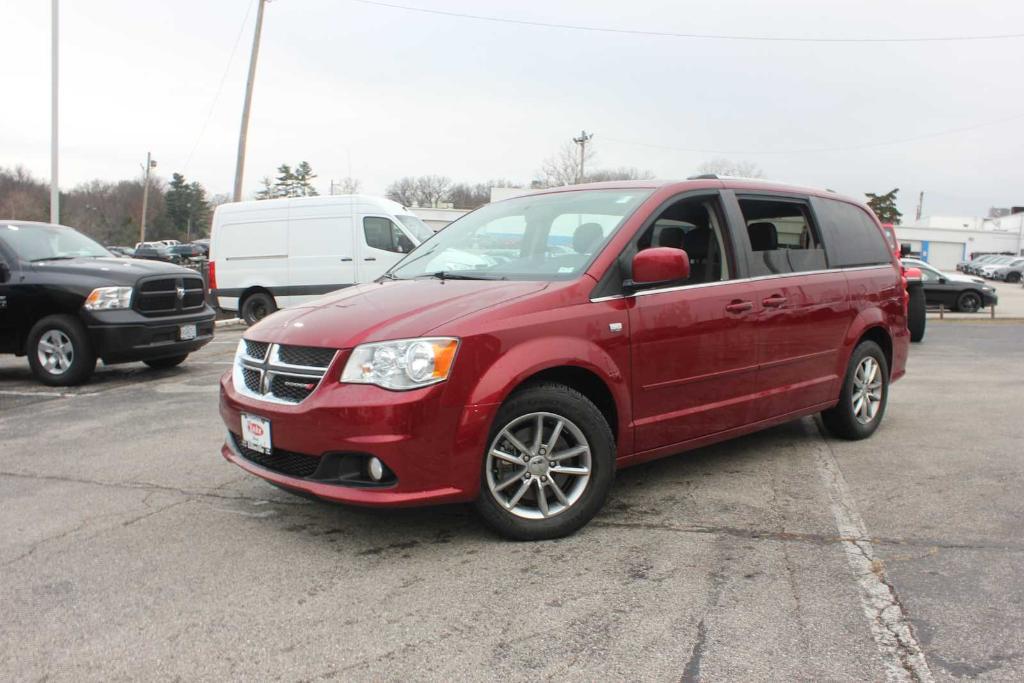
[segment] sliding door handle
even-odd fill
[[[351,262],[353,259],[350,257],[341,257],[340,260],[342,262]]]
[[[364,261],[376,261],[376,258],[374,257],[368,257],[364,258]]]
[[[787,302],[787,298],[783,296],[779,295],[772,295],[771,297],[765,298],[762,302],[765,307],[772,307],[776,308],[783,307]]]
[[[726,305],[725,310],[730,313],[742,313],[753,309],[753,303],[749,301],[734,301]]]

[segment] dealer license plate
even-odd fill
[[[195,339],[197,335],[197,328],[195,324],[186,324],[180,326],[179,335],[182,341]]]
[[[246,447],[264,454],[272,454],[271,428],[270,421],[264,418],[243,413],[241,416],[241,431],[243,443]]]

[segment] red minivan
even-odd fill
[[[874,216],[864,204],[832,193],[752,181],[701,177],[681,182],[637,181],[572,186],[493,203],[468,214],[416,248],[379,280],[277,312],[249,329],[238,346],[234,367],[221,380],[220,411],[228,431],[222,454],[236,465],[282,488],[328,500],[367,506],[402,506],[473,501],[482,517],[500,533],[519,540],[559,537],[582,527],[599,511],[609,492],[616,469],[673,454],[820,412],[828,429],[844,439],[871,436],[884,416],[890,382],[904,375],[908,348],[905,290],[899,266]]]

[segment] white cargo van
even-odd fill
[[[219,206],[214,214],[210,250],[210,287],[222,309],[239,312],[242,319],[251,324],[280,307],[302,303],[320,295],[359,283],[372,282],[434,231],[399,204],[386,199],[359,195],[280,199],[231,203]]]

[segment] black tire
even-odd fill
[[[908,310],[908,327],[910,334],[911,342],[920,342],[925,335],[926,323],[926,297],[922,286],[915,286],[910,288],[910,294]]]
[[[960,294],[957,300],[957,311],[967,313],[974,313],[979,311],[982,306],[982,298],[978,293],[972,290],[968,290]]]
[[[51,315],[40,320],[30,330],[26,343],[26,351],[31,369],[37,380],[49,386],[72,386],[86,381],[94,371],[97,358],[87,331],[82,323],[73,315]],[[55,346],[53,342],[60,342],[64,346]],[[46,358],[45,362],[40,357],[40,353]]]
[[[589,522],[603,506],[614,480],[616,451],[613,434],[603,415],[591,401],[574,389],[557,383],[543,383],[529,386],[514,393],[500,408],[489,435],[481,469],[481,491],[474,506],[485,522],[500,534],[511,539],[529,541],[557,538],[571,534]],[[563,487],[572,503],[549,516],[538,519],[527,519],[511,511],[496,499],[488,481],[489,455],[492,448],[497,448],[499,434],[518,418],[537,413],[550,414],[549,420],[563,420],[567,425],[556,439],[558,444],[576,443],[571,430],[576,429],[585,439],[589,454],[589,477],[582,485],[571,483],[578,480],[560,474],[562,482],[556,486],[556,469],[546,475],[528,474],[536,459],[545,460],[543,448],[528,464],[523,464],[523,482],[530,481],[529,491],[521,500],[538,499],[531,482],[536,481],[546,500],[550,486]],[[550,430],[544,438],[549,440],[555,426],[549,421]],[[554,452],[556,442],[547,443]],[[512,479],[519,480],[513,471]],[[510,488],[518,488],[514,483]]]
[[[182,354],[182,355],[144,360],[143,362],[150,367],[154,369],[164,369],[176,367],[186,360],[189,354]]]
[[[851,356],[840,393],[839,401],[836,406],[821,413],[823,423],[830,433],[843,439],[858,440],[871,436],[882,421],[887,403],[889,388],[889,368],[883,351],[875,341],[865,340],[858,345]],[[863,361],[870,357],[877,363],[881,383],[880,387],[881,393],[876,412],[867,422],[862,422],[855,412],[855,401],[856,375]]]
[[[278,310],[275,300],[270,294],[262,292],[256,292],[246,297],[242,302],[240,309],[241,316],[247,325],[252,326],[268,315]]]
[[[1021,282],[1022,277],[1020,273],[1010,272],[1007,276],[1006,281],[1009,283],[1017,283]]]

